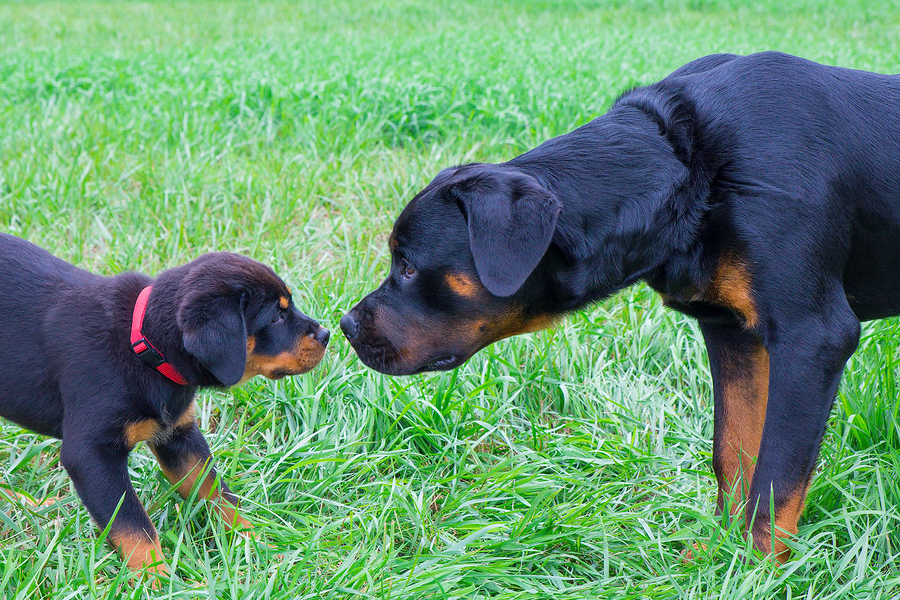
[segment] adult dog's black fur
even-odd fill
[[[388,279],[343,317],[341,327],[364,363],[385,373],[402,374],[456,367],[481,348],[503,337],[546,326],[559,316],[644,279],[670,306],[699,319],[709,355],[715,399],[714,467],[719,487],[719,511],[744,497],[755,546],[783,561],[789,555],[782,538],[794,534],[844,363],[857,347],[861,321],[900,314],[900,77],[825,66],[775,52],[748,56],[714,55],[691,62],[658,83],[624,93],[605,115],[504,164],[470,164],[444,170],[408,204],[396,221],[390,240],[392,263]]]
[[[198,387],[227,387],[258,374],[274,378],[306,372],[321,361],[329,332],[293,306],[289,289],[271,269],[246,257],[228,253],[209,253],[187,264],[161,273],[156,280],[135,272],[105,278],[77,268],[16,237],[0,233],[0,415],[38,433],[62,438],[61,461],[86,507],[101,529],[115,516],[107,539],[126,556],[130,567],[151,566],[156,573],[167,572],[157,534],[131,484],[127,469],[128,454],[138,442],[147,441],[168,478],[186,498],[197,484],[201,498],[221,498],[218,507],[229,525],[250,526],[237,512],[237,500],[211,468],[210,450],[196,423],[194,396]],[[134,306],[141,290],[152,285],[141,332],[186,381],[182,386],[146,364],[133,352],[130,336]]]

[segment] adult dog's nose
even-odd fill
[[[352,315],[352,313],[347,313],[340,319],[340,327],[346,338],[351,342],[356,336],[359,329],[359,325],[356,319]]]

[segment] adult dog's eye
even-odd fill
[[[406,279],[410,279],[416,272],[415,268],[404,259],[403,259],[401,263],[401,275]]]
[[[280,323],[284,321],[284,315],[282,310],[278,310],[272,318],[271,322],[272,324],[276,324]]]

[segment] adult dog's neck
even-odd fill
[[[661,293],[683,294],[687,289],[703,285],[701,230],[708,203],[709,185],[693,148],[693,138],[683,132],[683,120],[667,118],[647,109],[620,102],[609,113],[570,133],[550,140],[505,164],[534,177],[560,200],[563,206],[551,246],[544,260],[550,263],[535,271],[536,278],[544,277],[539,295],[560,311],[572,310],[609,295],[643,278]]]

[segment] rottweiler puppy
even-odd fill
[[[61,460],[86,508],[101,529],[111,523],[108,539],[136,570],[146,566],[159,575],[168,572],[157,534],[133,488],[126,469],[129,453],[140,442],[147,442],[168,479],[185,499],[197,485],[202,498],[219,499],[218,508],[230,527],[250,525],[237,511],[237,498],[215,477],[209,446],[197,426],[195,392],[200,387],[226,388],[260,374],[272,379],[309,372],[322,359],[330,332],[295,308],[289,288],[268,266],[232,253],[208,253],[189,263],[163,272],[155,279],[134,272],[106,278],[74,267],[27,241],[0,233],[0,415],[34,432],[62,439]]]
[[[691,62],[659,82],[623,93],[606,114],[503,164],[471,164],[445,169],[401,211],[389,239],[391,266],[387,279],[342,318],[341,327],[365,365],[394,376],[457,367],[480,349],[504,337],[547,327],[556,319],[643,279],[672,307],[698,319],[707,346],[714,388],[713,464],[718,484],[718,511],[744,512],[756,548],[782,562],[790,556],[784,539],[795,534],[842,369],[859,344],[860,322],[900,313],[900,77],[832,67],[768,51],[748,56],[714,55]]]

